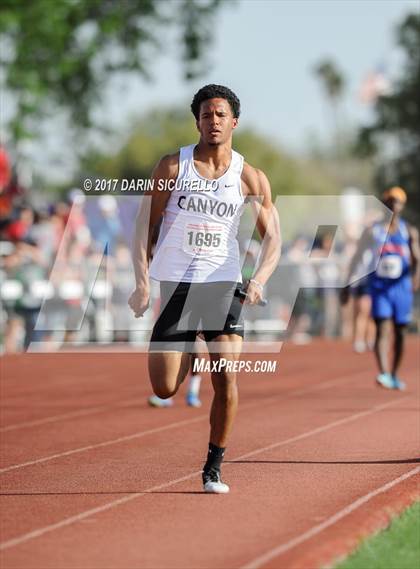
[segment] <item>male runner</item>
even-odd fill
[[[265,174],[244,162],[243,157],[232,149],[232,134],[238,123],[241,102],[230,89],[217,85],[207,85],[198,91],[193,99],[191,107],[200,136],[198,144],[193,144],[161,159],[153,171],[154,186],[150,204],[150,222],[147,207],[141,207],[137,219],[133,259],[137,286],[128,301],[137,318],[144,313],[149,303],[149,265],[152,230],[163,214],[163,222],[150,270],[150,277],[161,282],[161,311],[152,333],[149,355],[149,372],[153,390],[158,397],[167,398],[175,394],[188,371],[190,356],[198,331],[202,332],[209,348],[211,361],[217,364],[224,357],[231,366],[238,360],[244,332],[239,293],[241,278],[238,243],[236,237],[245,199],[256,198],[257,228],[263,240],[259,265],[247,289],[247,303],[255,304],[262,300],[264,286],[279,262],[280,238],[278,216],[271,200],[270,186]],[[211,375],[214,394],[210,417],[210,439],[208,455],[203,470],[203,482],[205,493],[228,493],[229,487],[221,481],[220,470],[228,438],[236,414],[238,402],[236,372],[227,366],[218,368]],[[172,191],[162,189],[175,184],[177,189]]]
[[[402,359],[404,343],[404,336],[407,325],[410,321],[413,301],[413,291],[417,291],[419,286],[419,242],[418,231],[400,217],[407,200],[405,191],[398,187],[392,187],[383,193],[383,203],[394,213],[388,230],[385,220],[376,223],[363,233],[357,250],[350,264],[348,278],[349,282],[365,251],[369,249],[379,253],[379,261],[375,271],[369,275],[369,288],[372,301],[372,314],[376,327],[375,353],[379,369],[378,384],[389,389],[404,389],[406,384],[398,378],[397,373]],[[391,368],[388,362],[389,341],[392,327],[394,331],[394,346]],[[342,303],[348,301],[348,288],[342,291]]]

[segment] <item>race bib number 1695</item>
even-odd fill
[[[183,248],[184,252],[195,255],[204,254],[202,255],[216,254],[223,254],[226,245],[223,242],[223,226],[218,224],[186,224],[184,231]]]

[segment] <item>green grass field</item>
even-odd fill
[[[335,566],[335,569],[420,569],[420,502],[416,502],[399,517],[394,519],[388,528],[362,542],[355,552],[344,561]]]

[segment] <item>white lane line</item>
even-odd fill
[[[0,433],[1,433],[37,426],[69,419],[79,417],[87,416],[102,412],[103,411],[112,410],[118,407],[124,406],[125,404],[133,402],[133,398],[122,400],[114,404],[106,404],[99,406],[93,407],[46,417],[39,419],[13,424],[0,428]]]
[[[238,458],[230,461],[232,464],[236,461],[251,457],[256,455],[282,446],[288,444],[302,440],[306,438],[326,431],[330,429],[355,420],[359,418],[364,417],[382,410],[399,402],[408,398],[408,396],[403,396],[390,402],[376,406],[370,409],[337,420],[304,433],[292,437],[245,454]]]
[[[410,471],[359,498],[323,522],[313,527],[309,530],[299,536],[288,541],[270,550],[240,568],[243,569],[258,569],[270,561],[307,540],[315,536],[327,528],[333,525],[378,495],[386,492],[393,487],[407,479],[420,473],[420,467],[416,467]]]
[[[177,427],[191,424],[205,419],[208,415],[201,415],[191,419],[187,419],[171,423],[170,424],[143,431],[95,444],[82,447],[51,455],[23,463],[17,464],[1,469],[0,468],[0,473],[4,473],[21,468],[44,463],[58,458],[65,457],[76,454],[95,449],[102,448],[116,444],[140,438],[149,435],[158,433]]]
[[[8,549],[58,529],[65,527],[94,515],[104,512],[110,509],[126,503],[145,495],[162,489],[170,487],[176,484],[190,479],[202,473],[201,470],[176,479],[169,482],[158,485],[145,490],[113,501],[98,507],[90,509],[86,511],[62,520],[58,522],[32,531],[28,533],[0,544],[0,551]]]
[[[135,433],[114,439],[77,448],[32,460],[16,464],[0,469],[1,474],[14,470],[47,462],[58,458],[70,456],[76,454],[125,442],[135,439],[154,434],[177,427],[186,425],[208,419],[208,414],[202,414],[192,419],[188,419],[171,423],[167,425]],[[349,375],[310,387],[279,395],[262,399],[256,402],[245,403],[241,405],[241,409],[259,407],[265,399],[268,405],[274,403],[279,399],[287,399],[295,395],[300,395],[304,393],[325,389],[337,383],[342,384],[354,379],[355,375]],[[365,375],[365,372],[361,372],[357,375]]]
[[[105,405],[70,412],[51,416],[40,419],[18,423],[6,426],[0,428],[0,433],[12,431],[50,423],[62,421],[73,418],[88,416],[102,411],[110,410],[114,407],[108,407]],[[319,384],[319,389],[321,389],[329,387],[331,383],[336,383],[346,379],[347,378],[357,376],[366,373],[364,372],[358,372],[353,375],[345,375],[323,383]],[[132,403],[133,398],[121,400],[116,406],[123,406],[127,403]],[[301,394],[296,391],[292,393],[294,395]],[[303,388],[302,394],[303,393],[309,388]]]
[[[176,484],[190,479],[201,474],[200,470],[168,482],[146,489],[142,492],[135,493],[128,496],[111,501],[105,504],[64,519],[56,523],[45,526],[32,531],[7,541],[0,543],[0,550],[5,550],[41,536],[45,534],[80,521],[89,517],[103,512],[136,499],[149,493],[166,488],[170,487]],[[268,448],[289,443],[296,439],[308,437],[337,426],[338,421],[334,421],[323,426],[323,427],[315,429],[296,437],[259,449],[253,451],[240,456],[230,462],[225,464],[225,467],[241,459],[263,452]],[[369,415],[407,399],[407,396],[392,401],[387,404],[377,406],[366,412],[351,415],[339,422],[339,424],[352,421],[363,416]]]

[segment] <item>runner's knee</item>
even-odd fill
[[[389,323],[387,320],[379,319],[375,319],[376,329],[376,336],[377,340],[379,340],[389,335],[390,328]]]
[[[173,396],[177,391],[179,386],[185,378],[188,372],[190,358],[189,354],[177,353],[161,353],[154,352],[150,353],[148,362],[149,366],[149,374],[153,390],[156,395],[164,399]]]
[[[237,396],[237,389],[236,376],[228,372],[223,371],[217,374],[217,378],[214,378],[213,383],[214,388],[216,396],[221,399],[227,403],[230,401],[235,400]]]

